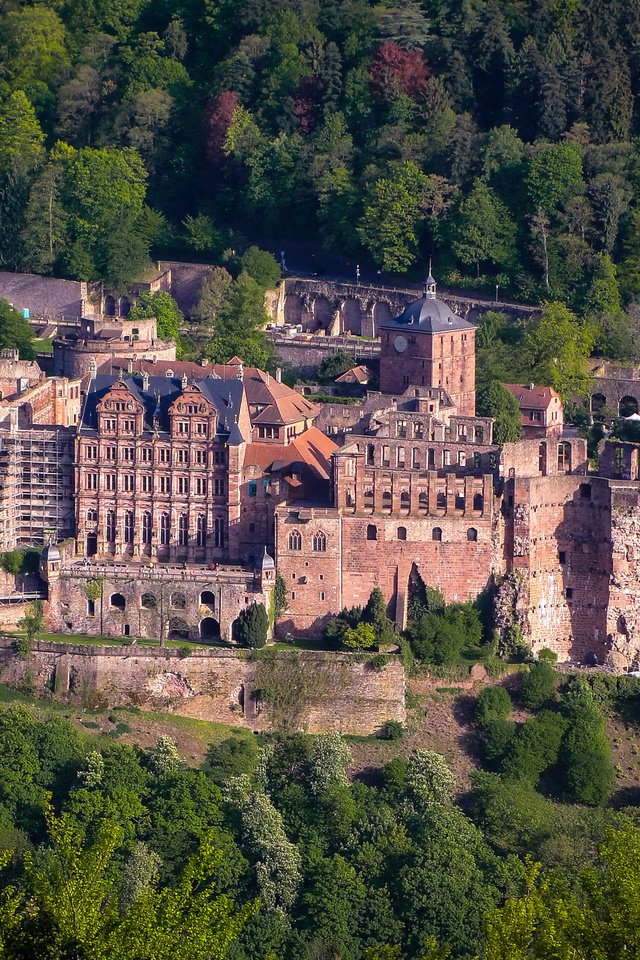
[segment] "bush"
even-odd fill
[[[536,710],[542,707],[555,693],[557,681],[557,674],[549,662],[539,661],[532,665],[528,671],[521,674],[519,696],[522,703],[527,709]]]
[[[500,765],[516,734],[516,724],[512,719],[495,716],[486,722],[480,730],[480,738],[482,742],[485,759],[491,766]]]
[[[400,741],[404,736],[405,731],[402,722],[392,720],[387,722],[384,726],[383,731],[383,739],[390,741]]]
[[[366,665],[368,669],[378,672],[381,672],[386,667],[388,660],[387,655],[379,653],[371,656],[368,660]]]
[[[21,659],[26,660],[31,658],[33,649],[33,641],[27,636],[18,636],[15,641],[15,648],[18,655]]]
[[[553,651],[545,647],[539,651],[538,656],[538,661],[548,663],[553,665],[557,663],[558,659],[558,655]]]
[[[367,650],[374,646],[376,642],[376,637],[374,627],[370,624],[362,622],[355,627],[351,627],[346,629],[342,637],[342,643],[345,648],[353,650]]]
[[[257,743],[254,737],[230,737],[218,743],[209,746],[206,753],[205,772],[215,783],[220,784],[233,777],[244,775],[252,775],[256,766],[258,755]]]
[[[265,646],[267,640],[268,626],[268,616],[264,604],[254,602],[241,610],[234,624],[233,630],[236,641],[249,648],[256,649]]]
[[[187,645],[183,645],[178,648],[178,654],[181,659],[191,656],[193,652],[193,648]]]
[[[531,651],[529,646],[524,639],[520,626],[515,623],[511,623],[507,629],[500,643],[500,653],[505,659],[509,659],[518,662],[525,662],[531,658]]]
[[[38,571],[40,553],[36,550],[19,548],[9,551],[3,552],[0,556],[0,566],[7,572],[15,575],[23,573],[34,572]]]
[[[611,748],[606,736],[605,723],[586,681],[575,681],[565,699],[565,711],[567,715],[567,729],[562,744],[563,775],[565,788],[570,799],[594,806],[604,803],[612,791],[615,776],[611,755]]]
[[[528,782],[533,786],[537,784],[542,774],[557,762],[561,743],[567,724],[566,719],[559,714],[548,711],[544,711],[537,717],[527,721],[519,730],[507,750],[502,767],[504,773],[511,778]]]
[[[476,699],[475,708],[475,722],[479,727],[483,727],[497,719],[506,720],[510,715],[512,707],[511,699],[503,686],[489,686],[482,690]]]

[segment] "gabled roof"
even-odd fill
[[[174,378],[180,379],[184,376],[197,383],[208,377],[226,382],[243,382],[252,423],[275,425],[284,425],[298,422],[304,419],[311,420],[318,414],[320,408],[271,375],[257,368],[242,366],[242,381],[238,379],[239,368],[243,364],[239,358],[234,357],[226,364],[199,363],[191,361],[154,361],[141,359],[133,361],[123,359],[108,361],[100,367],[100,372],[106,374],[121,369],[128,373],[130,365],[134,373],[145,372],[151,377],[160,377],[170,371]]]
[[[518,402],[520,408],[530,409],[547,410],[551,403],[556,400],[560,401],[559,394],[552,388],[548,386],[538,386],[533,384],[526,386],[505,383],[503,386],[512,393]]]
[[[341,383],[345,382],[350,383],[356,382],[362,384],[367,384],[371,377],[371,372],[366,365],[358,365],[349,369],[339,376],[335,378],[335,383]]]
[[[128,376],[123,381],[131,395],[143,406],[145,427],[150,430],[153,426],[154,416],[158,417],[161,431],[168,431],[170,426],[168,412],[171,405],[182,392],[181,378],[161,376],[149,376],[146,388],[142,376]],[[197,388],[213,405],[217,414],[217,435],[223,435],[228,442],[242,442],[242,436],[236,422],[242,403],[243,386],[239,380],[231,381],[216,380],[210,377],[197,382]],[[115,375],[99,375],[90,381],[82,415],[81,432],[96,430],[98,425],[96,408],[98,404],[119,380]]]

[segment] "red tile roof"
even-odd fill
[[[532,385],[525,386],[505,383],[503,386],[512,393],[518,402],[520,408],[543,410],[547,410],[553,401],[557,400],[561,402],[558,394],[552,387]]]
[[[366,365],[357,365],[346,371],[335,379],[335,383],[350,382],[356,382],[362,384],[367,384],[371,377],[371,373]]]

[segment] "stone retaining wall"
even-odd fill
[[[15,652],[15,640],[0,636],[0,682],[15,685],[30,679],[37,691],[87,705],[132,706],[248,728],[257,731],[268,731],[275,727],[269,705],[259,696],[260,660],[247,652],[228,650],[196,650],[186,658],[176,649],[126,647],[103,647],[36,642],[30,660],[20,659]],[[389,720],[405,722],[405,677],[401,660],[391,657],[382,670],[374,670],[359,658],[349,654],[283,651],[277,653],[277,660],[285,663],[293,661],[295,670],[309,678],[310,693],[296,727],[311,732],[339,732],[344,734],[365,735],[375,733]]]

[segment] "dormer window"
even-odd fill
[[[166,378],[173,378],[174,374],[174,371],[171,369],[167,369],[166,374],[165,373]]]

